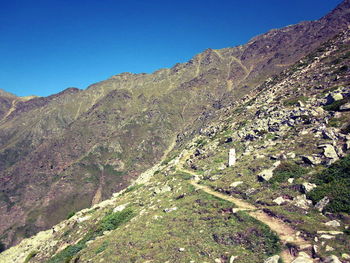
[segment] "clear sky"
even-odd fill
[[[33,95],[46,96],[60,91],[68,87],[77,87],[83,89],[89,85],[121,72],[150,73],[160,68],[173,66],[176,62],[184,62],[207,48],[221,48],[243,44],[256,35],[263,33],[273,28],[277,28],[307,20],[318,19],[334,8],[342,0],[171,0],[48,0],[0,0],[0,88],[20,96]]]

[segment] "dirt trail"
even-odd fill
[[[207,193],[222,199],[230,202],[236,205],[237,207],[236,211],[246,211],[249,215],[263,223],[269,226],[279,237],[282,243],[284,244],[288,243],[300,248],[306,247],[310,247],[311,245],[309,242],[300,237],[296,235],[296,231],[291,227],[282,221],[263,212],[260,207],[257,207],[241,199],[223,194],[216,191],[207,186],[199,184],[197,179],[189,181],[193,186]],[[296,258],[292,255],[291,255],[288,249],[284,249],[280,255],[284,263],[290,263]],[[177,169],[180,171],[191,174],[196,178],[200,177],[195,173],[185,169],[181,167],[179,162]]]

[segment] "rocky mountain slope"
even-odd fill
[[[197,209],[193,221],[202,224],[209,243],[207,251],[188,253],[179,248],[180,258],[176,253],[173,260],[185,260],[195,253],[209,259],[234,242],[229,236],[211,239],[210,227],[214,223],[226,236],[227,224],[237,225],[237,235],[243,238],[237,249],[237,254],[251,257],[253,262],[259,262],[267,254],[277,253],[279,248],[276,235],[264,225],[243,214],[236,218],[229,213],[221,212],[229,221],[223,225],[219,211],[225,211],[233,205],[197,191],[184,180],[187,175],[177,173],[176,160],[183,162],[187,155],[184,149],[196,146],[194,157],[187,160],[189,167],[195,168],[198,176],[222,191],[232,191],[264,206],[269,204],[270,185],[253,180],[253,175],[264,171],[269,176],[274,171],[270,166],[261,171],[269,162],[262,158],[252,159],[251,151],[266,153],[272,146],[282,152],[275,144],[285,136],[280,130],[307,122],[307,117],[321,101],[316,95],[329,88],[346,83],[348,74],[346,52],[333,54],[342,48],[340,39],[347,42],[347,35],[334,39],[335,51],[326,46],[319,50],[319,59],[315,62],[309,57],[281,75],[275,76],[329,39],[348,28],[350,19],[350,1],[346,0],[331,13],[317,21],[306,22],[269,32],[253,39],[247,45],[219,50],[208,49],[188,62],[150,74],[120,74],[82,90],[70,88],[58,94],[43,98],[20,98],[1,92],[0,151],[0,226],[1,242],[8,246],[18,243],[22,238],[30,236],[59,222],[73,212],[95,204],[94,209],[84,210],[51,230],[41,232],[31,241],[26,240],[16,249],[20,251],[28,244],[23,253],[1,254],[6,262],[20,262],[27,252],[33,252],[33,261],[44,261],[57,254],[52,262],[60,262],[66,259],[59,252],[81,251],[81,262],[89,261],[91,249],[86,249],[87,243],[105,238],[104,232],[113,230],[115,222],[125,222],[132,217],[134,231],[151,225],[149,234],[155,243],[142,241],[143,236],[134,236],[135,240],[121,239],[120,258],[134,248],[135,255],[144,251],[151,253],[139,256],[162,261],[169,253],[150,255],[157,250],[166,251],[179,241],[191,236],[199,242],[203,235],[187,232],[183,237],[179,234],[189,230],[187,222],[188,212]],[[334,145],[327,143],[315,152],[315,137],[312,141],[301,142],[288,150],[304,154],[308,162],[333,162],[321,155],[322,148],[334,155]],[[135,186],[121,198],[116,198],[100,203],[114,193],[126,187],[143,172],[159,161],[165,152],[167,157],[162,164],[141,175],[140,182],[157,169],[157,175],[143,187]],[[233,147],[244,157],[233,170],[224,168],[228,147]],[[102,218],[112,207],[122,202],[131,204],[120,218]],[[252,248],[240,228],[243,220],[248,231],[261,238]],[[217,141],[214,136],[225,127],[232,133],[227,145]],[[151,218],[168,205],[175,213],[160,214],[164,225],[153,224]],[[341,61],[332,64],[333,71],[322,71],[316,64],[326,65],[327,58],[332,57]],[[235,190],[225,184],[241,173],[243,184]],[[157,241],[157,235],[167,230],[172,237],[164,246]],[[293,105],[293,100],[309,105],[309,109],[298,109],[293,114],[287,109]],[[247,190],[259,187],[260,198],[252,199],[254,191],[246,195]],[[341,124],[348,119],[340,112],[333,123]],[[189,210],[172,209],[173,198],[180,200],[177,206]],[[125,236],[134,232],[125,231],[125,226],[116,235]],[[146,212],[154,209],[154,214],[147,212],[147,220],[138,220]],[[260,145],[262,135],[272,140]],[[107,253],[95,253],[109,261]],[[285,194],[282,200],[295,197],[291,194]],[[209,136],[210,143],[197,135]],[[262,106],[262,110],[257,114],[253,108]],[[311,120],[310,127],[322,125]],[[157,204],[157,194],[165,194]],[[213,167],[220,165],[219,174]],[[319,77],[308,74],[313,70]],[[84,213],[92,214],[82,220]],[[269,208],[272,214],[281,215]],[[238,142],[247,139],[248,144]],[[216,125],[216,119],[223,120]],[[258,105],[258,97],[263,106]],[[305,98],[310,93],[310,100]],[[346,143],[344,135],[341,140]],[[244,149],[247,153],[240,153]]]
[[[350,70],[350,30],[347,29],[322,45],[277,76],[268,79],[231,105],[224,106],[208,114],[199,116],[192,124],[187,126],[160,162],[142,174],[130,187],[115,194],[109,199],[74,214],[51,229],[37,234],[0,254],[0,262],[242,262],[350,262],[350,237],[349,232],[350,214]]]

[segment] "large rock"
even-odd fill
[[[330,201],[328,197],[326,196],[318,202],[315,206],[315,208],[321,212],[322,212],[325,207],[329,202]]]
[[[319,157],[313,156],[301,156],[304,162],[308,164],[315,165],[321,164],[321,159]]]
[[[304,252],[300,252],[297,258],[292,261],[292,263],[313,263],[313,261],[310,257],[309,255],[308,255]]]
[[[340,223],[336,220],[331,220],[333,221],[329,221],[325,223],[326,226],[337,227],[341,226],[340,225]]]
[[[308,182],[304,182],[302,185],[302,188],[304,192],[305,193],[309,192],[315,188],[316,188],[316,184],[313,184]]]
[[[340,106],[340,110],[343,111],[349,111],[350,109],[350,103],[345,103],[347,104],[342,104],[344,105]]]
[[[301,195],[297,196],[293,201],[293,204],[298,207],[303,209],[307,209],[312,205],[312,201],[307,199],[306,200],[306,195]]]
[[[333,255],[326,257],[324,261],[322,262],[327,263],[342,263],[337,256]]]
[[[332,93],[334,94],[329,94],[326,98],[327,102],[326,100],[326,105],[328,105],[336,101],[342,100],[343,99],[343,95],[340,93]]]
[[[337,154],[335,149],[333,145],[329,144],[323,144],[325,145],[321,145],[318,147],[323,148],[324,152],[324,156],[327,158],[329,158],[335,160],[339,159],[338,154]]]
[[[269,181],[273,176],[273,172],[274,168],[270,169],[266,169],[259,173],[258,176],[259,180],[265,181]]]
[[[275,255],[271,257],[270,257],[265,260],[264,259],[264,263],[278,263],[280,258],[280,257],[279,255]]]

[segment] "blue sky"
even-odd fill
[[[318,19],[334,8],[342,0],[224,0],[190,1],[146,0],[140,1],[98,0],[0,0],[0,88],[20,96],[33,95],[46,96],[60,91],[68,87],[77,87],[83,89],[89,85],[121,72],[150,73],[160,68],[173,66],[176,62],[184,62],[207,48],[221,48],[243,44],[256,35],[263,33],[273,28],[277,28],[307,20]]]

